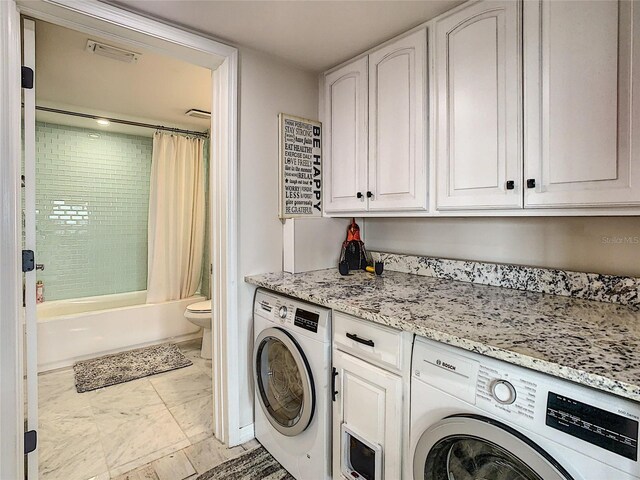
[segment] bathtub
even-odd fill
[[[184,341],[200,336],[200,329],[188,321],[183,315],[186,308],[189,304],[204,300],[203,296],[198,295],[185,299],[153,304],[146,304],[146,291],[45,302],[37,306],[38,330],[38,368],[40,372],[72,365],[76,361],[157,343],[170,339],[174,341]]]

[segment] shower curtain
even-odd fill
[[[184,298],[194,295],[200,283],[204,244],[205,205],[204,186],[203,139],[171,134],[156,132],[153,139],[153,145],[148,223],[148,258],[147,303],[156,303]]]

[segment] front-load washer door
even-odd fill
[[[572,480],[571,476],[549,455],[541,448],[512,428],[498,421],[478,415],[461,414],[445,418],[427,429],[420,438],[415,449],[413,467],[415,480]]]
[[[296,436],[305,430],[311,422],[315,406],[315,394],[313,380],[309,366],[302,350],[292,336],[286,331],[276,327],[272,327],[261,332],[256,339],[254,346],[254,370],[259,403],[266,417],[273,427],[281,433],[287,436]]]

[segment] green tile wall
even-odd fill
[[[152,138],[111,133],[99,131],[100,138],[88,137],[93,130],[41,123],[36,124],[36,158],[37,260],[46,265],[44,272],[38,272],[38,279],[45,281],[45,300],[54,300],[144,290],[146,286],[147,264],[147,223],[150,173],[152,150]]]
[[[54,300],[146,290],[147,274],[147,232],[149,187],[153,138],[128,135],[43,123],[36,123],[36,201],[37,261],[45,264],[45,270],[38,272],[38,279],[45,282],[45,300]],[[208,266],[210,261],[209,242],[208,181],[209,141],[204,146],[206,215],[205,238],[201,292],[209,298],[210,292]],[[100,138],[91,138],[89,134],[98,134]]]

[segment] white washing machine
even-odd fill
[[[414,345],[411,386],[411,453],[412,471],[409,477],[418,480],[628,480],[640,478],[640,467],[638,463],[638,425],[640,414],[640,404],[553,377],[418,337]]]
[[[289,298],[258,288],[254,303],[254,345],[253,362],[255,387],[255,437],[296,480],[324,480],[330,478],[331,456],[331,310]]]

